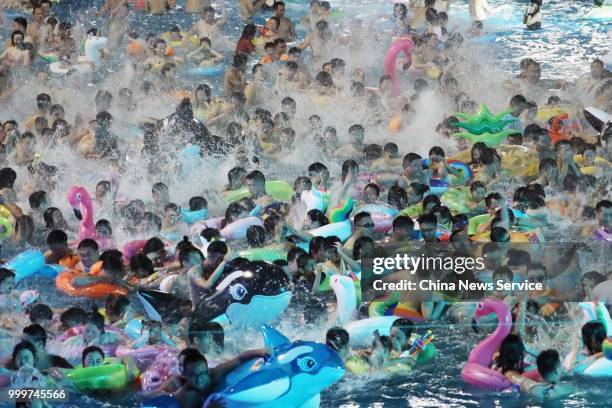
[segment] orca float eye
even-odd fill
[[[243,299],[246,295],[247,293],[247,289],[241,284],[239,283],[234,285],[230,286],[229,291],[231,295],[234,299],[239,301]]]
[[[303,358],[298,358],[297,362],[298,366],[302,371],[309,372],[313,370],[317,367],[317,362],[311,357],[301,357]]]

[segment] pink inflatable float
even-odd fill
[[[400,85],[396,70],[396,61],[399,55],[403,52],[411,64],[414,45],[410,39],[405,38],[401,38],[393,42],[386,55],[384,66],[384,72],[391,77],[393,85],[393,90],[395,95],[399,95],[400,91]]]
[[[502,391],[511,388],[512,385],[501,372],[495,370],[490,368],[493,361],[493,355],[499,348],[502,342],[511,331],[512,319],[510,311],[507,305],[501,301],[490,299],[485,299],[477,304],[473,317],[474,322],[477,324],[480,319],[492,313],[496,315],[498,320],[498,325],[495,331],[484,340],[477,345],[469,354],[468,360],[461,373],[462,380],[467,383],[480,388],[498,391]],[[522,375],[537,381],[541,379],[537,370],[532,370],[523,373]]]
[[[86,239],[95,239],[96,235],[93,212],[93,207],[89,193],[81,186],[72,186],[68,192],[68,200],[73,210],[75,215],[81,222],[79,227],[78,238],[79,241]]]

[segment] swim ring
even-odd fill
[[[239,251],[235,253],[236,256],[245,258],[251,261],[262,261],[273,262],[279,260],[287,261],[287,252],[285,249],[273,248],[251,248],[245,250]]]
[[[293,195],[293,189],[289,183],[281,180],[275,181],[266,181],[265,186],[266,193],[271,196],[274,200],[283,201],[290,201]],[[230,203],[250,196],[249,189],[245,187],[240,189],[228,192],[224,197],[226,202]]]
[[[121,287],[110,283],[96,283],[81,287],[76,287],[72,285],[72,280],[78,276],[88,276],[74,271],[65,271],[58,274],[55,280],[56,282],[56,287],[61,291],[71,296],[79,296],[93,298],[104,298],[109,295],[118,296],[126,296],[128,293],[127,289]]]
[[[215,76],[223,73],[225,67],[221,64],[211,66],[207,67],[193,67],[188,69],[187,72],[191,75],[195,76],[208,77]]]
[[[263,226],[263,222],[260,218],[254,217],[248,217],[237,220],[221,229],[220,234],[225,238],[229,240],[234,240],[245,239],[247,231],[249,227],[254,225]]]
[[[65,377],[73,382],[77,390],[84,393],[94,391],[117,391],[123,389],[127,383],[128,375],[127,368],[122,363],[113,363],[117,359],[106,359],[103,365],[92,367],[81,367],[69,370]]]

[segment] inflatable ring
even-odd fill
[[[339,238],[343,242],[347,240],[352,234],[352,224],[350,220],[345,220],[345,221],[328,224],[315,229],[310,230],[309,233],[314,236],[318,236],[325,237],[335,236]]]
[[[399,215],[406,216],[408,216],[412,218],[415,218],[422,214],[424,210],[422,204],[418,203],[404,209],[400,211]]]
[[[9,219],[14,218],[12,214],[5,206],[1,205],[0,206],[0,217],[3,218]]]
[[[430,178],[430,192],[436,195],[440,195],[446,192],[451,186],[460,185],[464,185],[468,183],[472,176],[472,172],[468,165],[460,161],[452,159],[447,159],[446,161],[448,165],[461,171],[461,176],[451,176],[445,180]],[[429,159],[427,158],[422,159],[422,164],[424,168],[429,168]]]
[[[184,222],[188,224],[193,224],[197,222],[206,218],[208,214],[208,210],[207,209],[203,209],[194,211],[184,210],[186,209],[181,209],[181,217]]]
[[[92,298],[104,298],[109,295],[118,296],[127,296],[128,292],[127,289],[121,287],[110,283],[96,283],[81,287],[76,287],[72,285],[73,278],[82,275],[73,271],[65,271],[58,274],[56,278],[56,285],[59,290],[71,296],[80,296]]]
[[[274,200],[281,201],[290,201],[293,196],[293,189],[289,183],[280,180],[278,181],[266,181],[265,186],[266,193],[271,196]],[[250,197],[250,193],[246,187],[240,189],[228,192],[225,196],[225,201],[229,203],[245,198]]]
[[[126,345],[120,345],[116,350],[117,357],[125,357],[127,356],[133,358],[140,370],[142,370],[150,366],[152,362],[156,360],[157,357],[163,353],[169,352],[169,347],[165,345],[146,345],[137,349],[133,349]]]
[[[358,208],[354,213],[365,212],[372,214],[378,214],[387,215],[392,217],[396,217],[400,213],[396,208],[386,204],[367,204]]]
[[[442,202],[445,206],[449,208],[452,214],[468,214],[471,210],[467,204],[471,199],[471,193],[469,187],[459,187],[457,188],[452,188],[447,190],[440,198]]]
[[[478,228],[482,225],[487,223],[491,221],[491,216],[487,213],[488,214],[483,214],[472,217],[469,219],[468,230],[468,235],[474,235],[478,234]]]
[[[265,261],[273,263],[274,261],[281,260],[287,261],[287,252],[285,249],[271,248],[251,248],[246,250],[240,251],[236,253],[236,256],[245,258],[251,261]]]
[[[12,222],[8,219],[6,218],[0,217],[0,226],[4,227],[4,231],[0,234],[0,239],[4,239],[8,238],[12,235],[14,231]]]
[[[59,62],[59,58],[57,54],[51,53],[47,53],[40,51],[39,51],[38,55],[45,61],[51,63],[55,62]]]
[[[91,367],[83,367],[72,369],[66,374],[66,378],[70,380],[74,383],[76,389],[81,392],[102,391],[115,391],[123,389],[127,383],[128,375],[127,369],[124,364],[114,363]],[[108,359],[112,361],[115,359]]]
[[[314,209],[321,211],[323,211],[324,205],[324,199],[322,193],[316,189],[309,190],[305,190],[300,193],[300,198],[301,202],[305,204],[307,212]]]
[[[193,76],[210,77],[218,75],[223,73],[224,68],[222,64],[218,64],[213,66],[205,67],[195,67],[188,69],[188,73]]]
[[[36,274],[45,266],[44,256],[41,251],[31,249],[20,253],[7,262],[3,267],[13,271],[15,275],[15,282],[18,282],[23,279]]]
[[[254,217],[248,217],[237,220],[228,225],[220,231],[221,235],[228,240],[232,240],[245,239],[247,231],[249,227],[254,225],[263,226],[263,222],[260,218]]]
[[[412,54],[414,47],[412,40],[405,38],[401,38],[393,42],[391,46],[387,52],[384,64],[384,73],[392,78],[394,95],[399,95],[400,91],[400,85],[396,70],[396,60],[402,51],[407,57],[410,62],[412,59]]]
[[[501,157],[501,162],[502,168],[506,169],[510,174],[521,177],[527,177],[536,175],[538,172],[538,168],[539,160],[536,152],[525,146],[517,145],[500,145],[495,148]]]
[[[568,107],[562,106],[549,106],[545,105],[539,108],[536,116],[536,120],[543,123],[554,117],[562,115],[568,112]]]
[[[348,219],[353,209],[354,205],[354,200],[350,197],[344,201],[340,204],[332,208],[329,213],[329,222],[334,223],[344,221]]]
[[[413,323],[422,323],[424,320],[420,312],[417,311],[405,304],[399,302],[400,297],[398,291],[394,291],[385,297],[371,302],[369,309],[369,316],[393,316],[410,319]]]

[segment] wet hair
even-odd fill
[[[496,227],[491,229],[490,237],[492,242],[508,242],[509,240],[509,235],[508,231],[504,228],[500,227]]]
[[[600,200],[596,205],[595,209],[597,213],[602,213],[600,212],[604,209],[611,209],[612,207],[612,201],[608,200]]]
[[[501,266],[494,271],[492,275],[493,281],[496,281],[502,278],[506,278],[509,282],[513,281],[514,275],[510,268],[506,266]]]
[[[553,373],[560,364],[560,360],[559,353],[555,350],[549,349],[541,352],[538,356],[536,362],[538,371],[545,380],[549,375]]]
[[[376,197],[379,197],[380,193],[380,188],[377,184],[373,183],[369,183],[363,188],[364,192],[369,189],[374,191]]]
[[[407,196],[406,191],[402,188],[398,186],[393,186],[388,189],[387,195],[387,204],[399,210],[403,209],[406,205],[407,200]]]
[[[29,341],[23,340],[14,346],[11,360],[9,364],[10,368],[17,369],[15,362],[19,353],[24,350],[29,350],[32,354],[34,358],[34,362],[38,361],[37,360],[36,350],[33,344]]]
[[[95,227],[96,231],[105,230],[106,230],[107,233],[112,234],[112,227],[111,222],[105,219],[101,219],[96,222]]]
[[[88,355],[95,352],[100,354],[104,360],[105,356],[105,355],[103,351],[100,347],[93,345],[92,345],[83,349],[82,354],[82,363],[83,367],[85,364],[85,360],[87,356]]]
[[[507,260],[507,266],[527,266],[531,265],[531,256],[529,252],[512,248],[507,251],[508,262]]]
[[[346,179],[346,178],[351,172],[356,173],[359,171],[359,166],[357,162],[355,160],[349,159],[350,160],[345,160],[342,164],[341,176],[341,180],[343,183]]]
[[[228,181],[230,185],[235,183],[236,182],[240,179],[245,178],[247,174],[247,172],[244,168],[240,167],[233,167],[228,173]]]
[[[93,325],[97,328],[102,332],[104,332],[104,317],[98,312],[92,312],[87,314],[87,323]]]
[[[206,199],[200,196],[195,196],[189,199],[189,210],[192,211],[196,211],[209,208],[208,207],[208,203]]]
[[[408,167],[410,163],[416,160],[422,160],[422,157],[416,153],[411,153],[413,152],[406,154],[403,159],[403,168],[404,168]]]
[[[297,108],[296,107],[296,102],[293,98],[289,97],[284,97],[281,102],[281,106],[287,106],[292,108],[293,109]],[[290,56],[293,49],[293,48],[289,50]]]
[[[154,273],[154,267],[152,261],[145,255],[141,254],[137,254],[130,259],[129,265],[130,271],[134,273],[137,278],[144,278],[149,276]]]
[[[151,253],[163,251],[165,247],[163,242],[160,238],[156,237],[152,237],[146,242],[141,252],[145,255]]]
[[[313,209],[308,211],[306,215],[311,222],[318,222],[321,226],[329,224],[329,220],[328,219],[320,210],[316,209]]]
[[[364,146],[363,151],[365,160],[369,160],[368,161],[377,159],[381,157],[383,151],[382,147],[378,144],[369,144]]]
[[[601,321],[595,320],[597,321],[591,321],[586,323],[582,326],[581,331],[583,342],[591,355],[595,354],[602,351],[602,345],[603,341],[606,337],[606,331],[605,327]]]
[[[264,185],[266,180],[264,175],[261,171],[257,170],[255,170],[248,173],[245,177],[245,179],[252,180],[259,184]]]
[[[343,347],[348,347],[349,341],[349,334],[344,328],[338,327],[332,327],[327,331],[326,336],[326,345],[336,352],[340,351]]]
[[[11,168],[10,167],[7,167],[0,169],[0,189],[8,188],[11,189],[13,188],[15,180],[16,180],[17,176],[16,172]]]
[[[246,234],[246,238],[247,242],[250,247],[259,248],[263,247],[265,245],[266,237],[266,231],[264,227],[257,225],[253,225],[247,228]]]
[[[200,260],[205,260],[204,256],[201,251],[190,243],[189,247],[182,248],[178,253],[179,262],[182,267],[188,259],[190,255],[195,254],[199,256]]]
[[[42,341],[43,347],[46,346],[47,334],[44,328],[40,325],[35,323],[25,327],[22,331],[23,334],[32,338],[37,341]]]
[[[393,220],[392,226],[393,230],[401,228],[402,229],[413,229],[414,227],[414,221],[408,216],[404,215],[400,215]]]
[[[29,309],[28,314],[31,323],[38,323],[43,320],[51,320],[53,317],[53,311],[47,304],[36,303]]]
[[[422,202],[422,208],[424,209],[430,206],[433,208],[439,207],[441,204],[441,202],[439,197],[433,194],[432,194],[425,197],[424,198]]]
[[[397,144],[391,142],[387,142],[383,147],[383,152],[389,154],[390,157],[393,158],[397,157],[398,155],[399,150]]]
[[[204,322],[195,320],[197,321],[190,323],[187,336],[189,343],[195,343],[195,341],[199,336],[200,334],[207,333],[211,333],[213,342],[216,345],[220,348],[224,348],[224,334],[223,327],[219,323],[213,322]]]
[[[185,353],[185,355],[183,365],[183,370],[186,370],[187,366],[190,365],[196,364],[201,362],[205,364],[205,365],[209,365],[205,357],[199,351],[195,350],[194,352]],[[184,375],[184,372],[180,373]]]
[[[47,193],[42,190],[41,190],[33,192],[28,199],[31,209],[39,209],[42,205],[46,203],[47,199]]]
[[[228,252],[228,248],[225,242],[216,240],[218,241],[215,241],[211,242],[207,249],[207,253],[213,253],[225,256]]]
[[[117,318],[121,317],[126,310],[130,303],[128,297],[123,295],[117,296],[108,295],[105,301],[105,309],[108,317],[113,318]]]
[[[328,168],[323,164],[319,162],[316,162],[312,164],[307,169],[309,177],[313,177],[319,174],[325,178],[329,178],[330,174]]]
[[[98,252],[99,248],[99,247],[96,241],[92,239],[83,239],[83,240],[79,242],[77,250],[78,249],[91,249],[95,251],[96,252]]]
[[[68,239],[68,238],[65,232],[61,230],[52,230],[47,236],[46,243],[47,241],[47,245],[58,244],[63,244],[67,245]]]
[[[249,23],[248,25],[247,23],[243,29],[240,39],[253,39],[255,36],[257,32],[257,28],[256,28],[255,24],[251,24]]]
[[[64,327],[72,327],[67,323],[71,320],[74,322],[74,326],[76,326],[84,324],[86,320],[87,314],[82,308],[78,307],[72,307],[64,311],[60,316],[60,321]]]
[[[503,374],[508,371],[515,370],[521,373],[523,372],[525,348],[521,339],[519,336],[510,333],[501,343],[499,351],[499,355],[497,358],[497,364],[501,369]]]
[[[502,198],[501,194],[497,192],[495,192],[488,194],[485,198],[485,204],[489,209],[492,204],[493,204],[493,200],[498,201],[502,201],[503,198]]]

